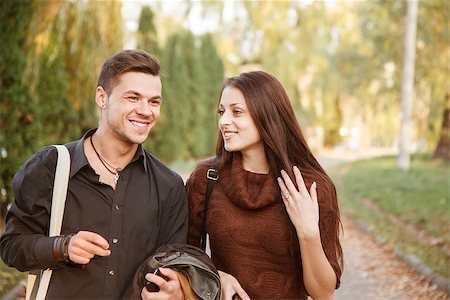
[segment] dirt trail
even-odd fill
[[[376,242],[375,238],[367,234],[348,217],[341,215],[344,228],[343,248],[344,252],[344,272],[341,281],[341,286],[335,294],[335,300],[370,300],[387,299],[406,300],[427,299],[437,300],[450,299],[445,291],[439,290],[436,286],[419,274],[409,265],[398,257],[392,248]],[[318,155],[319,160],[326,170],[338,164],[364,158],[368,158],[391,153],[384,150],[380,151],[372,150],[358,153],[340,152],[323,152]]]
[[[374,238],[368,235],[363,231],[348,218],[343,216],[342,220],[344,228],[344,237],[343,241],[344,255],[344,271],[341,286],[335,294],[335,299],[361,300],[392,299],[400,300],[431,299],[436,300],[450,299],[448,295],[417,273],[406,263],[397,257],[392,249],[387,246],[377,243]]]

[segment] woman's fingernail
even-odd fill
[[[283,170],[281,170],[281,173],[283,174],[287,173]]]

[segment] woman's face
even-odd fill
[[[223,90],[218,110],[220,115],[218,123],[224,142],[224,146],[227,151],[232,152],[241,151],[239,152],[263,151],[263,144],[258,130],[250,114],[244,97],[240,90],[230,86],[228,86]]]

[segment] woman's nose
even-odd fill
[[[227,126],[231,124],[231,119],[227,113],[223,113],[220,117],[218,123],[219,128],[222,128]]]

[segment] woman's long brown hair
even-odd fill
[[[333,237],[336,250],[336,254],[340,261],[342,268],[342,250],[339,240],[339,232],[342,228],[335,187],[331,179],[316,159],[308,146],[289,99],[281,83],[272,75],[262,71],[254,71],[241,74],[235,77],[228,78],[224,83],[221,94],[226,87],[232,87],[238,89],[243,95],[252,118],[259,131],[262,140],[272,176],[279,177],[281,170],[285,170],[291,178],[295,178],[292,168],[295,164],[299,168],[308,187],[314,181],[316,181],[320,196],[332,199],[330,206],[325,207],[335,215],[337,222],[335,227],[337,231],[327,236]],[[219,168],[230,164],[233,154],[225,150],[222,136],[219,131],[216,149],[216,154],[219,164]]]

